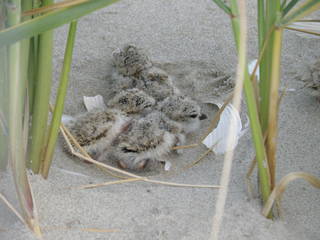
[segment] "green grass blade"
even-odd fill
[[[36,68],[37,70],[36,63],[36,58],[35,51],[36,53],[35,47],[34,38],[31,38],[30,41],[29,57],[28,74],[28,87],[29,105],[29,109],[31,116],[32,114],[33,110],[33,106],[34,100],[33,102],[34,96],[34,87],[36,75]]]
[[[286,14],[281,20],[279,24],[279,26],[283,27],[288,25],[293,22],[299,20],[315,11],[320,9],[320,0],[308,0],[303,4],[297,7],[291,11]]]
[[[270,185],[269,172],[266,154],[263,137],[260,123],[259,118],[257,105],[255,99],[254,88],[249,76],[248,71],[246,74],[244,84],[244,89],[247,107],[248,107],[248,114],[250,122],[251,131],[253,142],[255,148],[256,154],[256,158],[258,167],[260,183],[260,188],[263,202],[266,202],[270,194]]]
[[[71,68],[72,58],[73,51],[76,33],[77,22],[73,21],[70,25],[69,32],[65,54],[63,67],[61,75],[60,84],[54,111],[49,133],[48,141],[45,155],[41,174],[44,178],[48,177],[49,170],[52,160],[52,158],[57,139],[59,131],[59,128],[64,107],[64,102],[67,91],[67,89],[69,78],[69,73]]]
[[[21,46],[20,41],[9,46],[8,50],[9,64],[8,70],[9,88],[9,134],[10,158],[14,181],[23,217],[30,227],[35,232],[39,232],[38,225],[36,224],[34,213],[34,206],[32,192],[28,181],[26,169],[26,156],[27,140],[24,135],[25,131],[23,121],[23,119],[28,119],[25,115],[25,86],[26,86],[21,77]],[[20,22],[21,2],[18,0],[10,2],[16,7],[7,9],[8,13],[8,23],[10,26]],[[28,124],[24,125],[28,127]]]
[[[119,1],[120,0],[96,0],[84,3],[64,9],[56,11],[51,12],[42,16],[37,17],[33,19],[12,27],[0,32],[0,46],[10,44],[15,42],[21,39],[31,37],[46,31],[50,30],[77,19],[87,14],[104,7]]]
[[[283,0],[281,4],[281,9],[283,12],[283,10],[287,5],[287,0]]]
[[[270,186],[269,173],[265,147],[263,137],[262,130],[259,119],[258,111],[258,107],[256,103],[256,100],[254,88],[247,70],[246,70],[245,74],[244,85],[244,89],[248,111],[248,113],[254,146],[256,151],[256,158],[259,172],[260,186],[261,191],[262,195],[262,199],[265,204],[270,194]],[[240,32],[239,23],[236,18],[231,18],[232,26],[235,39],[237,50],[239,46],[239,40]],[[233,4],[233,8],[232,9],[235,16],[237,9]]]
[[[257,7],[258,5],[258,35],[259,47],[259,51],[260,53],[264,42],[263,39],[265,35],[265,24],[264,26],[265,18],[265,4],[264,0],[258,0]]]
[[[219,0],[214,0],[212,1],[216,3],[215,4],[223,10],[226,14],[231,15],[231,10],[223,1]]]
[[[316,32],[308,30],[301,29],[290,27],[291,25],[287,27],[283,27],[286,29],[294,31],[308,34],[320,37],[320,33],[318,32]]]
[[[274,37],[272,58],[270,86],[269,112],[268,119],[268,126],[267,145],[267,149],[268,163],[270,174],[270,185],[272,191],[276,183],[276,148],[277,144],[278,124],[278,115],[279,93],[280,77],[281,55],[282,32],[282,28],[276,28],[274,32]]]
[[[259,84],[260,94],[260,99],[261,99],[259,108],[260,114],[260,119],[262,127],[263,133],[265,133],[267,129],[268,125],[269,107],[270,85],[271,69],[272,59],[273,31],[271,33],[271,37],[267,45],[265,53],[261,61],[260,68],[260,80]],[[265,31],[263,37],[263,42],[266,37],[267,33],[274,27],[275,23],[280,12],[280,6],[281,8],[280,0],[267,0],[266,3],[266,7],[265,12],[266,10],[265,19]]]
[[[58,2],[51,4],[50,5],[32,9],[33,10],[23,12],[22,16],[34,16],[52,11],[61,9],[73,6],[78,5],[78,4],[90,1],[91,0],[63,0],[65,1]]]
[[[7,166],[8,162],[8,130],[6,124],[7,120],[6,116],[8,115],[8,88],[7,67],[8,69],[7,62],[8,61],[7,54],[7,47],[0,47],[0,104],[0,115],[1,113],[0,120],[0,170],[5,170]],[[6,19],[4,1],[0,0],[0,30],[5,29],[5,17]]]
[[[266,56],[262,62],[261,66],[264,71],[260,81],[260,93],[261,97],[260,112],[260,118],[262,126],[263,134],[267,135],[267,141],[266,148],[268,164],[270,176],[270,185],[271,191],[275,184],[275,154],[273,150],[277,147],[273,144],[270,145],[271,141],[275,139],[275,135],[276,135],[277,129],[270,129],[270,126],[277,127],[276,122],[269,122],[277,119],[269,117],[274,115],[274,111],[271,107],[275,101],[278,103],[278,99],[272,99],[271,97],[272,93],[275,94],[274,91],[279,91],[272,88],[275,82],[273,81],[279,81],[279,79],[272,79],[274,73],[275,73],[278,69],[280,73],[280,60],[279,62],[279,66],[274,65],[274,60],[278,55],[280,59],[280,52],[275,51],[275,48],[278,46],[279,42],[276,42],[275,37],[275,29],[274,27],[280,15],[281,8],[281,4],[280,0],[269,0],[266,5],[266,22],[268,31],[271,31],[271,36],[268,42],[266,50]],[[280,49],[276,49],[281,52],[281,41],[280,43]],[[269,130],[272,133],[269,139]],[[272,68],[276,67],[276,69]]]
[[[39,173],[40,168],[45,146],[46,138],[50,96],[52,80],[52,60],[53,38],[53,31],[49,31],[42,33],[39,37],[38,62],[36,80],[35,84],[33,85],[34,89],[34,94],[33,111],[32,118],[31,141],[29,158],[31,162],[31,167],[34,173]],[[53,0],[48,0],[43,2],[46,4],[51,4]]]
[[[297,3],[301,0],[293,0],[289,2],[288,5],[285,6],[283,10],[282,15],[285,16]]]
[[[268,73],[267,69],[268,55],[268,51],[266,50],[264,55],[262,56],[259,71],[260,71],[259,94],[260,104],[258,105],[259,109],[267,109],[268,100],[268,91],[263,90],[268,88],[268,82],[267,77]],[[268,5],[269,0],[267,0],[267,4],[265,1],[259,0],[258,1],[258,32],[259,52],[263,51],[262,50],[262,48],[265,41],[266,34],[269,30],[268,29],[268,25],[266,20],[268,16],[267,16],[265,8],[269,6]],[[261,127],[262,125],[262,131],[266,130],[267,125],[267,121],[264,119],[267,119],[267,112],[261,111],[259,111],[260,115]],[[268,48],[268,46],[265,47]]]
[[[21,75],[22,81],[25,85],[26,84],[28,83],[29,73],[29,56],[30,44],[30,40],[28,39],[24,39],[20,41],[21,45]],[[22,11],[24,11],[32,9],[32,0],[25,0],[20,4],[22,4],[21,7]],[[25,21],[30,19],[30,17],[22,17],[21,21]],[[25,88],[28,86],[22,86]]]

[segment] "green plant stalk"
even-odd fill
[[[284,9],[282,11],[282,15],[285,16],[296,4],[300,1],[298,0],[292,0],[287,4],[289,5],[285,5]]]
[[[60,84],[54,111],[49,133],[48,141],[47,145],[43,164],[41,174],[45,179],[48,177],[50,165],[51,165],[53,155],[59,131],[60,124],[63,111],[64,107],[65,96],[66,96],[70,70],[71,70],[72,58],[77,26],[77,21],[72,21],[70,25],[68,37],[67,44],[65,52],[63,67],[60,80]]]
[[[279,81],[279,75],[277,79],[273,79],[275,72],[280,73],[280,58],[278,62],[279,66],[274,65],[275,58],[280,57],[281,47],[281,42],[276,42],[275,35],[275,30],[274,26],[276,26],[277,18],[281,16],[280,9],[281,11],[281,4],[280,0],[274,0],[268,1],[267,8],[267,17],[268,31],[271,30],[271,37],[266,50],[267,58],[267,62],[265,66],[267,69],[267,74],[265,78],[267,83],[266,85],[266,89],[261,88],[261,90],[269,93],[265,96],[269,99],[263,99],[267,102],[261,110],[261,118],[267,126],[263,125],[263,133],[267,135],[266,142],[266,148],[270,177],[270,188],[271,192],[275,185],[275,179],[276,159],[275,152],[272,150],[277,147],[274,145],[269,145],[270,141],[275,139],[273,135],[269,135],[270,132],[273,133],[277,131],[277,129],[270,129],[274,127],[277,128],[277,124],[273,122],[270,122],[270,120],[274,121],[274,118],[270,119],[270,116],[274,114],[274,112],[278,107],[274,108],[274,104],[278,104],[278,98],[274,99],[272,98],[271,91],[272,86],[275,87],[274,81]],[[278,49],[279,53],[273,49],[279,46],[275,44],[280,44],[280,48]],[[273,89],[273,93],[278,90]],[[277,69],[273,69],[274,66]],[[271,138],[269,141],[269,137]],[[273,55],[276,54],[276,56]],[[272,106],[269,105],[272,104]],[[271,149],[269,147],[273,148]]]
[[[269,109],[268,132],[267,142],[268,164],[270,171],[270,186],[272,191],[275,186],[276,182],[276,148],[277,144],[278,122],[278,114],[279,94],[280,76],[281,54],[282,32],[283,30],[277,27],[274,32],[274,38],[272,59],[271,76],[270,82],[271,82],[270,90]]]
[[[32,105],[33,101],[32,100],[34,87],[30,86],[30,82],[33,82],[35,77],[34,72],[30,72],[31,68],[33,71],[34,61],[35,59],[31,57],[33,54],[33,47],[32,49],[33,38],[30,39],[28,38],[21,40],[21,70],[22,74],[21,78],[22,78],[25,85],[27,97],[29,98],[25,100],[29,104],[28,109],[29,110],[28,114],[32,116]],[[33,6],[33,0],[25,0],[23,1],[22,2],[22,12],[29,10],[31,10]],[[21,21],[26,21],[32,18],[27,16],[26,17],[22,17]],[[30,162],[28,154],[27,157],[27,167],[30,167]],[[31,129],[28,126],[28,133]],[[27,137],[26,141],[28,141],[30,137]],[[28,150],[26,148],[26,155]]]
[[[85,15],[94,11],[112,4],[117,2],[120,0],[96,0],[94,1],[90,1],[83,3],[67,8],[51,12],[42,16],[36,17],[28,21],[12,27],[0,32],[0,46],[6,44],[13,43],[21,39],[31,37],[46,31],[50,30],[77,19]]]
[[[253,141],[255,147],[256,153],[256,158],[259,172],[260,186],[262,197],[263,203],[266,202],[270,194],[270,183],[266,157],[265,144],[264,146],[263,136],[259,119],[258,110],[257,105],[255,99],[254,88],[247,70],[246,70],[245,74],[244,85],[244,89],[248,111],[249,118]],[[238,19],[233,17],[231,20],[233,31],[237,49],[239,48],[239,24]],[[237,6],[233,3],[231,7],[234,16],[236,16],[238,11],[237,10]]]
[[[258,0],[257,4],[258,8],[258,37],[259,47],[259,51],[260,53],[263,46],[265,33],[265,28],[264,24],[265,18],[265,4],[264,0]]]
[[[260,66],[260,80],[259,84],[260,94],[260,109],[259,107],[260,115],[260,119],[262,127],[263,133],[265,134],[267,130],[268,125],[269,107],[270,85],[271,69],[272,49],[273,43],[273,31],[272,33],[269,42],[268,42],[264,56],[262,58]],[[266,35],[273,27],[277,18],[277,13],[278,8],[280,9],[280,0],[266,0],[266,5],[264,22],[265,28],[264,26],[265,31],[263,36],[259,36],[259,39],[263,39],[263,43],[265,41]]]
[[[25,91],[25,85],[22,81],[21,76],[21,63],[20,58],[21,50],[21,46],[20,42],[16,42],[8,47],[9,66],[8,68],[9,88],[9,134],[10,158],[14,180],[16,189],[22,212],[22,215],[32,230],[34,227],[34,212],[33,199],[29,183],[27,177],[25,156],[26,142],[23,138],[24,134],[23,127],[24,103]],[[8,22],[9,26],[20,23],[21,4],[20,0],[11,1],[11,5],[8,8]]]
[[[303,4],[289,12],[284,16],[280,22],[279,26],[283,27],[288,25],[310,14],[315,11],[320,9],[320,1],[318,0],[308,0]]]
[[[39,37],[38,62],[37,76],[36,79],[34,94],[32,121],[31,138],[30,153],[29,158],[31,162],[31,168],[35,174],[39,173],[40,168],[45,146],[45,142],[47,130],[47,126],[49,109],[49,104],[51,88],[52,80],[52,60],[53,38],[53,31],[48,31],[43,33]],[[53,0],[42,1],[45,6],[46,5],[52,4]]]
[[[265,109],[265,105],[267,105],[267,101],[264,99],[268,99],[268,93],[267,91],[263,91],[263,89],[266,89],[267,81],[267,65],[266,65],[268,57],[267,54],[263,54],[262,58],[261,58],[259,71],[260,75],[259,88],[259,94],[260,102],[258,106],[259,110],[260,117],[262,129],[264,133],[265,128],[266,130],[267,124],[265,120],[266,118],[266,112],[261,111],[260,109]],[[264,0],[258,0],[258,35],[259,49],[259,53],[261,53],[265,39],[267,28],[266,23],[265,2]],[[266,51],[264,52],[267,52],[268,45],[266,47]],[[267,0],[268,3],[269,0]]]
[[[34,95],[34,89],[36,88],[35,84],[36,84],[37,73],[38,65],[38,55],[39,39],[39,35],[35,35],[31,37],[30,42],[29,66],[28,73],[28,80],[29,105],[29,109],[31,116],[33,113]],[[40,1],[36,0],[33,0],[33,8],[39,8],[41,4],[40,5]],[[37,15],[32,18],[39,16]]]
[[[20,72],[21,70],[21,75],[22,83],[24,83],[24,84],[23,88],[27,88],[27,85],[29,76],[29,61],[30,39],[24,39],[20,41],[21,45],[21,58],[20,56],[21,64],[20,68],[21,66]],[[22,12],[28,10],[32,9],[32,0],[23,0],[21,3],[21,8]],[[21,21],[25,21],[30,19],[30,17],[23,17],[22,16]]]
[[[260,185],[260,189],[262,196],[262,200],[264,204],[266,202],[270,194],[270,177],[268,165],[267,161],[265,147],[261,127],[259,120],[259,117],[254,93],[254,89],[248,73],[246,72],[244,83],[244,90],[246,99],[246,103],[248,108],[248,113],[253,141],[256,153],[256,159],[258,167],[258,172]]]
[[[8,68],[7,63],[8,59],[7,58],[7,47],[3,46],[4,47],[0,47],[0,103],[0,108],[2,120],[3,121],[7,122],[6,116],[8,115],[8,89],[7,68]],[[2,129],[6,127],[7,126],[0,126],[0,171],[5,170],[8,164],[8,138],[7,134],[6,129]],[[4,1],[0,0],[0,31],[5,28],[5,8]]]
[[[231,15],[231,10],[223,1],[219,0],[213,0],[214,3],[223,10],[226,14]]]
[[[281,4],[281,10],[283,13],[283,11],[287,5],[287,0],[283,0]],[[296,0],[294,0],[294,1],[295,1]]]
[[[308,34],[318,36],[319,38],[320,34],[320,33],[315,32],[307,30],[300,29],[289,27],[283,27],[286,29],[299,32]]]
[[[29,106],[29,111],[31,116],[33,112],[34,94],[35,84],[37,65],[37,51],[35,45],[35,39],[39,37],[37,36],[35,36],[30,39],[29,59],[28,74],[28,86]]]

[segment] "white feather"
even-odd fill
[[[228,104],[224,110],[221,114],[219,122],[216,128],[201,142],[209,148],[213,148],[213,151],[217,154],[223,154],[234,149],[237,145],[239,139],[242,134],[242,125],[239,113],[232,104]],[[227,142],[229,127],[231,123],[231,121],[234,125],[235,133],[232,137],[234,138],[234,142],[235,144],[229,149],[227,149]]]
[[[61,120],[62,123],[65,124],[69,123],[70,122],[75,120],[75,118],[69,115],[67,115],[63,114]]]
[[[84,104],[87,110],[88,111],[92,111],[94,109],[101,109],[103,110],[107,108],[105,104],[102,96],[101,95],[97,95],[93,97],[90,97],[84,96],[83,99]]]
[[[165,161],[164,171],[165,169],[165,171],[169,171],[171,169],[172,163],[169,161]]]

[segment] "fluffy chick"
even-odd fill
[[[115,160],[121,168],[136,170],[141,170],[147,165],[149,161],[163,161],[166,156],[171,150],[171,149],[176,143],[176,138],[174,134],[172,134],[165,130],[159,128],[160,120],[153,115],[148,115],[145,117],[137,120],[133,120],[127,130],[127,131],[119,135],[113,143],[110,151],[105,151],[98,160],[101,161]]]
[[[175,95],[167,98],[159,104],[158,109],[165,114],[167,118],[168,118],[177,125],[181,128],[183,133],[192,133],[200,128],[200,120],[206,119],[207,117],[206,115],[201,113],[201,109],[197,102],[193,100],[186,96],[180,95]]]
[[[141,72],[140,76],[139,77],[136,81],[136,87],[143,90],[158,101],[162,101],[167,97],[171,96],[175,94],[179,94],[179,90],[173,85],[172,78],[164,71],[158,68],[154,67],[152,67]]]
[[[113,97],[120,92],[120,91],[129,89],[136,88],[137,84],[137,80],[138,79],[125,76],[122,75],[115,71],[113,71],[109,78],[109,82],[111,91],[111,93],[109,97],[111,98]]]
[[[113,57],[113,63],[115,67],[118,72],[119,73],[125,76],[137,76],[141,71],[146,69],[152,66],[152,64],[146,54],[145,54],[139,49],[133,45],[127,44],[129,45],[125,45],[122,49],[118,48],[112,53]]]
[[[114,110],[95,110],[81,114],[75,117],[71,120],[65,124],[71,133],[79,143],[88,153],[93,158],[97,159],[101,153],[107,146],[111,144],[114,139],[128,126],[130,119],[125,115],[121,111],[112,109]],[[67,151],[71,152],[66,143],[64,146]]]
[[[320,60],[313,64],[307,69],[302,77],[302,80],[306,82],[305,86],[309,88],[311,95],[320,98]]]
[[[117,94],[108,102],[107,106],[111,108],[115,108],[120,110],[128,114],[144,114],[151,111],[153,106],[155,105],[155,99],[146,94],[145,92],[136,88],[132,88],[134,89],[123,90],[121,91]]]

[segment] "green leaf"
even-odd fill
[[[283,12],[283,16],[287,14],[300,0],[293,0],[289,2],[287,6],[285,6]]]
[[[42,16],[36,17],[31,20],[22,23],[11,27],[7,29],[0,32],[0,46],[14,43],[22,39],[31,37],[40,33],[50,30],[77,19],[85,15],[94,11],[112,4],[120,0],[95,0],[80,4],[64,9],[51,12]]]
[[[69,32],[65,54],[63,66],[59,88],[57,97],[54,111],[49,133],[48,141],[44,158],[42,170],[42,174],[44,178],[48,178],[49,169],[51,164],[54,151],[59,131],[60,124],[64,106],[65,97],[67,93],[67,88],[69,80],[69,74],[71,69],[72,57],[75,39],[76,33],[77,21],[72,21],[70,24]]]
[[[217,6],[221,8],[223,11],[229,15],[231,15],[232,11],[231,13],[231,10],[223,1],[219,0],[213,0]]]
[[[282,27],[284,27],[295,21],[299,20],[317,10],[320,9],[320,0],[308,0],[303,4],[291,11],[281,19],[279,26]]]

